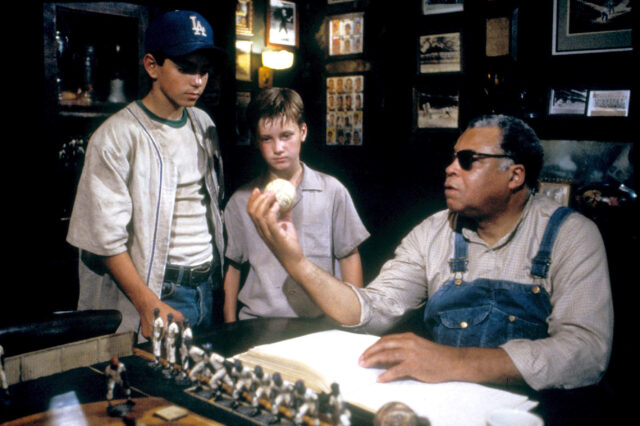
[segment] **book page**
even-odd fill
[[[453,382],[438,384],[429,384],[413,380],[400,380],[389,383],[378,383],[377,378],[384,370],[373,368],[363,368],[358,365],[358,359],[362,352],[378,340],[377,336],[354,333],[337,330],[329,330],[256,347],[247,352],[254,360],[265,359],[273,360],[278,359],[283,363],[282,368],[302,369],[305,365],[311,373],[323,378],[327,387],[333,382],[337,382],[345,399],[352,404],[375,413],[386,402],[399,401],[411,407],[416,413],[429,419],[432,425],[486,425],[486,414],[495,409],[505,407],[529,410],[537,405],[525,396],[489,387],[471,383]],[[278,369],[274,363],[269,366]]]

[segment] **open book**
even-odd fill
[[[282,378],[291,382],[302,379],[306,386],[318,392],[330,392],[330,383],[337,382],[344,399],[353,405],[375,413],[386,402],[397,401],[405,403],[421,416],[427,417],[433,426],[446,426],[485,425],[488,413],[499,408],[531,409],[538,404],[522,395],[472,383],[456,382],[429,384],[413,380],[402,380],[389,383],[377,383],[376,378],[384,371],[380,369],[366,369],[358,366],[358,359],[365,349],[377,341],[379,337],[371,335],[353,333],[339,330],[328,330],[269,344],[257,346],[237,356],[247,366],[261,365],[263,369],[271,374],[279,371]]]

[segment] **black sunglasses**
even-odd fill
[[[470,170],[472,166],[473,162],[485,158],[513,158],[512,156],[505,154],[493,154],[481,153],[471,150],[461,150],[453,153],[453,162],[457,158],[459,164],[462,169],[466,170]]]

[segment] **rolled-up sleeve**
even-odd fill
[[[425,256],[426,252],[424,247],[425,239],[420,237],[425,231],[424,226],[419,226],[404,238],[395,252],[395,257],[384,264],[378,277],[371,283],[364,288],[352,288],[357,292],[361,307],[361,315],[360,322],[357,326],[372,334],[383,334],[392,327],[409,311],[418,308],[425,303],[427,295],[427,289]]]

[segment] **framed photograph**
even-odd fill
[[[549,106],[548,115],[584,115],[586,111],[587,100],[588,96],[588,90],[564,89],[550,89]]]
[[[627,117],[629,112],[630,94],[630,90],[593,90],[589,92],[589,96],[587,108],[587,116],[610,116]]]
[[[248,121],[246,115],[246,110],[251,98],[251,92],[239,92],[236,93],[236,145],[243,146],[250,145],[250,131]]]
[[[356,54],[360,54],[363,52],[364,32],[364,12],[346,14],[329,16],[329,56]]]
[[[244,35],[253,36],[253,0],[238,0],[236,6],[236,34],[240,35]]]
[[[553,26],[552,49],[553,55],[575,54],[632,50],[632,2],[628,0],[594,0],[590,1],[570,0],[553,0]]]
[[[423,0],[423,14],[426,15],[433,14],[450,13],[463,11],[463,0]]]
[[[236,40],[236,79],[243,81],[251,81],[251,62],[252,42],[244,40]]]
[[[292,1],[278,0],[269,0],[267,14],[267,21],[266,34],[267,40],[266,44],[270,47],[286,47],[293,48],[299,46],[299,35],[298,37],[299,26],[297,8],[296,2]]]
[[[510,53],[511,29],[511,21],[509,17],[497,17],[486,19],[486,46],[485,53],[487,57],[494,57],[505,56]]]
[[[455,88],[434,87],[429,89],[414,88],[414,129],[457,129],[459,126],[459,90]]]
[[[341,76],[327,77],[326,82],[326,145],[342,145],[361,146],[363,142],[364,74],[353,74]]]
[[[419,74],[457,72],[461,72],[461,36],[459,32],[451,33],[423,35],[419,37]]]
[[[571,184],[568,182],[550,182],[542,181],[539,185],[539,192],[544,195],[565,206],[569,206],[571,189]]]

